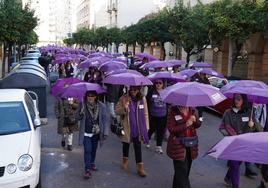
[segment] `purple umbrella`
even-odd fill
[[[92,83],[82,82],[80,83],[73,84],[66,88],[65,90],[61,95],[61,97],[72,97],[77,98],[82,101],[84,96],[87,91],[95,91],[99,94],[104,93],[107,91],[98,84]]]
[[[105,57],[105,54],[100,52],[95,52],[97,53],[93,53],[88,56],[89,58],[100,57]]]
[[[64,78],[62,79],[58,79],[55,83],[51,88],[51,94],[54,96],[58,96],[61,92],[68,87],[73,84],[82,82],[82,80],[75,78]]]
[[[226,91],[221,92],[225,95],[225,96],[229,98],[233,98],[234,94],[239,93],[239,94],[243,94],[247,95],[248,101],[251,102],[264,104],[268,104],[268,88],[265,89],[252,87],[235,87],[237,88],[232,88]]]
[[[152,83],[148,78],[143,76],[144,75],[133,74],[135,73],[127,73],[129,72],[125,73],[113,74],[106,77],[103,82],[108,84],[119,85],[133,86],[137,86],[152,85]]]
[[[209,68],[204,68],[206,69],[202,69],[197,72],[201,73],[213,76],[221,78],[224,78],[224,75],[223,74],[213,70]]]
[[[237,81],[231,82],[227,84],[221,88],[221,92],[225,92],[231,89],[236,88],[241,88],[239,87],[246,88],[257,88],[264,89],[268,88],[268,87],[264,82],[252,80],[239,80]]]
[[[99,70],[103,72],[109,72],[113,70],[122,69],[127,68],[127,65],[121,62],[116,61],[112,60],[113,61],[108,61],[104,63],[99,66]]]
[[[159,60],[157,58],[150,54],[146,53],[139,53],[135,55],[135,57],[141,60],[144,60],[142,59],[147,58],[150,63],[150,61]]]
[[[63,58],[55,59],[53,63],[54,64],[60,64],[65,63],[69,61],[75,61],[74,58],[68,57],[61,57]]]
[[[182,60],[177,60],[173,59],[175,60],[168,60],[166,61],[170,63],[174,66],[180,66],[186,64],[186,62]]]
[[[193,63],[194,64],[190,67],[199,68],[211,68],[212,66],[212,64],[204,62],[197,62]]]
[[[165,71],[166,72],[156,72],[146,77],[148,78],[152,81],[154,81],[158,79],[164,79],[168,81],[183,82],[185,82],[185,78],[183,76],[176,74]]]
[[[183,70],[178,73],[175,73],[182,76],[191,77],[198,73],[198,71],[191,69],[185,69],[187,70]]]
[[[206,106],[213,106],[221,102],[227,98],[219,91],[219,89],[210,85],[203,84],[195,82],[181,82],[167,88],[160,92],[160,95],[164,102],[174,105],[185,106],[189,107]]]
[[[266,132],[263,132],[259,133],[251,133],[243,134],[235,136],[231,136],[225,137],[208,151],[207,154],[217,159],[228,160],[242,161],[255,163],[262,164],[268,164],[268,133]]]
[[[166,61],[162,61],[157,60],[153,61],[146,63],[145,64],[140,67],[142,68],[159,68],[172,67],[173,65],[173,64]]]
[[[100,65],[101,64],[100,61],[97,61],[89,59],[87,60],[86,60],[82,62],[78,65],[78,68],[83,69],[85,69],[91,67],[97,67],[97,69]]]
[[[113,75],[113,74],[128,73],[136,74],[142,76],[144,76],[139,72],[134,70],[124,69],[116,69],[118,70],[114,70],[107,73],[106,76]]]

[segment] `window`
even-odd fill
[[[25,109],[22,102],[0,102],[0,112],[1,116],[0,121],[0,135],[5,135],[12,134],[29,131],[30,129],[29,121],[28,120]]]
[[[36,115],[35,114],[35,109],[34,104],[30,96],[29,95],[25,95],[25,99],[26,105],[29,111],[31,118],[31,119],[33,123]]]

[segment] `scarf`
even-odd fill
[[[91,117],[93,122],[96,122],[98,118],[99,112],[99,105],[98,107],[97,103],[92,104],[86,103],[86,107]]]

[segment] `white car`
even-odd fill
[[[23,89],[0,89],[0,112],[1,116],[0,121],[0,146],[1,150],[0,159],[0,188],[14,188],[25,187],[29,188],[36,187],[41,187],[40,175],[41,153],[41,136],[40,129],[41,123],[37,106],[38,102],[32,99],[28,92]]]

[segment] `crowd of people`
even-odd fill
[[[169,133],[166,152],[168,156],[173,160],[174,171],[173,188],[191,188],[189,177],[193,160],[198,157],[198,141],[197,130],[202,124],[203,108],[194,108],[183,106],[171,106],[162,100],[159,93],[170,84],[164,79],[158,79],[153,81],[153,86],[149,86],[146,91],[143,86],[133,86],[127,87],[102,83],[105,74],[95,67],[90,67],[84,76],[84,82],[95,83],[104,86],[107,90],[107,94],[99,94],[95,91],[87,91],[82,102],[74,98],[63,98],[57,97],[55,105],[55,113],[58,120],[58,133],[62,136],[61,146],[71,151],[73,148],[73,133],[79,130],[79,144],[84,146],[84,165],[85,169],[84,178],[88,179],[92,176],[91,171],[96,171],[97,167],[95,162],[98,145],[101,146],[108,136],[111,122],[116,118],[122,125],[125,134],[120,136],[122,144],[122,162],[121,166],[123,170],[128,170],[129,154],[130,145],[133,143],[137,173],[140,177],[146,177],[147,173],[145,172],[142,155],[142,144],[145,144],[147,148],[151,147],[153,138],[155,138],[156,142],[155,152],[158,154],[164,154],[162,144],[166,134]],[[255,107],[254,114],[251,110],[253,105],[248,102],[246,95],[239,94],[235,94],[230,108],[224,113],[219,130],[225,136],[238,135],[251,132],[262,131],[268,131],[268,121],[266,121],[267,113],[266,105]],[[228,171],[224,179],[227,185],[233,188],[239,188],[240,166],[241,162],[229,160],[228,163]],[[69,78],[74,76],[75,69],[73,61],[69,61],[59,65],[58,70],[59,78]],[[267,165],[261,165],[262,180],[260,187],[268,187],[268,178]],[[206,84],[210,84],[205,74],[198,73],[188,80],[195,81]],[[252,163],[245,163],[246,170],[245,175],[251,177],[258,175],[251,169]],[[143,70],[131,63],[129,67],[138,71],[145,75],[149,74],[149,70]],[[180,66],[174,66],[173,71],[178,73]],[[143,64],[149,60],[144,58]],[[162,69],[156,69],[158,72]]]

